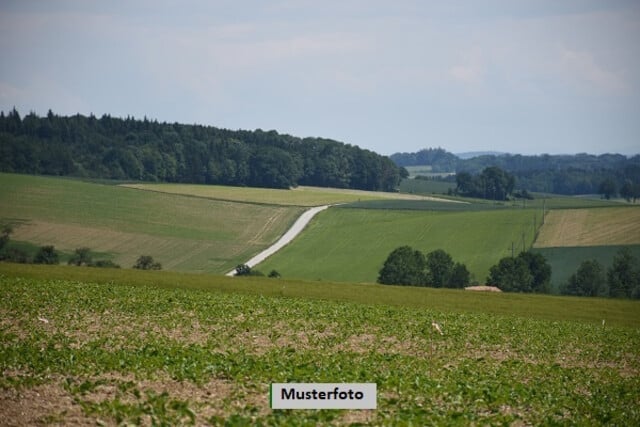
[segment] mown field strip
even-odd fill
[[[320,213],[297,239],[261,264],[256,268],[267,272],[275,269],[285,277],[318,280],[356,282],[375,282],[379,271],[390,252],[400,246],[408,245],[425,252],[442,249],[450,253],[456,261],[465,263],[477,282],[483,283],[488,275],[489,268],[501,258],[511,254],[512,242],[517,252],[522,248],[523,233],[526,247],[532,244],[534,211],[519,209],[505,209],[473,211],[470,204],[470,211],[403,211],[372,209],[333,209]]]
[[[594,305],[607,312],[623,302],[637,309],[637,302],[519,295],[520,304],[501,294],[490,304],[476,293],[476,311],[464,313],[428,307],[356,304],[352,302],[286,297],[289,286],[313,292],[323,286],[295,285],[287,281],[251,280],[160,272],[155,274],[120,271],[108,281],[98,269],[74,268],[100,280],[76,280],[64,267],[48,269],[50,277],[66,270],[69,280],[26,278],[30,274],[47,274],[47,269],[23,270],[0,264],[0,370],[0,417],[33,425],[45,423],[195,425],[342,425],[352,423],[379,425],[499,425],[599,424],[628,425],[640,424],[640,361],[637,356],[640,347],[639,310],[615,311],[636,324],[631,328],[596,322],[535,320],[525,315],[497,315],[477,308],[502,306],[506,311],[518,306],[546,312],[555,300],[563,304],[554,307],[558,316],[580,315],[582,305]],[[379,390],[377,411],[271,411],[268,406],[268,389],[271,382],[375,382]],[[200,276],[212,290],[222,283],[246,287],[246,293],[213,292],[175,287],[179,276],[183,286],[193,286]],[[466,298],[466,292],[415,289],[429,296],[422,301],[438,306],[438,299]],[[268,296],[269,289],[283,291],[283,296]],[[389,295],[407,290],[387,287]],[[364,296],[363,284],[352,295]],[[431,325],[437,321],[442,335]]]
[[[176,195],[142,191],[114,186],[87,183],[69,179],[51,178],[21,175],[0,174],[0,223],[14,223],[14,240],[22,240],[41,245],[52,244],[64,250],[72,250],[78,247],[86,246],[98,251],[110,252],[114,260],[129,268],[140,254],[152,255],[166,267],[182,271],[200,271],[224,273],[267,247],[286,231],[304,209],[293,206],[274,206],[228,202]]]
[[[146,184],[124,184],[123,187],[165,193],[185,195],[211,199],[251,203],[292,206],[302,206],[307,207],[370,200],[400,199],[405,200],[428,200],[428,197],[407,194],[376,192],[357,190],[310,187],[301,186],[290,190],[278,189],[255,188],[188,184]]]
[[[599,246],[616,245],[625,245],[640,244],[640,207],[618,207],[616,208],[599,208],[585,209],[553,210],[549,212],[535,244],[536,248],[555,247]]]

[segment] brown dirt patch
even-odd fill
[[[494,292],[502,292],[498,287],[492,286],[468,286],[470,287],[466,287],[463,289],[470,291],[475,291]]]
[[[343,342],[335,347],[333,350],[353,352],[363,354],[373,352],[383,354],[398,354],[416,357],[422,357],[426,355],[429,347],[425,341],[421,339],[414,339],[400,340],[394,336],[386,336],[380,337],[376,335],[366,333],[364,334],[352,335]]]
[[[74,402],[73,397],[59,384],[52,383],[25,389],[0,389],[0,419],[3,426],[62,425],[96,425],[96,420],[85,415],[80,405]]]
[[[185,401],[196,416],[196,425],[206,425],[212,416],[223,417],[230,413],[243,411],[247,407],[257,408],[256,415],[264,416],[270,411],[268,399],[268,385],[264,384],[246,386],[219,379],[213,379],[201,386],[187,381],[179,381],[163,376],[153,379],[137,379],[133,376],[111,373],[88,378],[73,378],[76,385],[86,381],[99,382],[94,388],[83,393],[77,391],[73,392],[64,386],[66,379],[53,377],[49,383],[29,388],[0,389],[0,424],[10,426],[55,425],[96,425],[99,420],[107,425],[115,425],[117,421],[108,414],[87,414],[81,404],[97,404],[117,400],[124,405],[143,405],[149,393],[161,394],[166,392],[170,400]],[[143,418],[143,424],[150,424],[150,418]],[[125,390],[137,390],[137,395],[132,391]]]
[[[298,350],[307,350],[313,347],[315,341],[335,337],[332,327],[325,328],[321,331],[315,329],[310,325],[302,325],[296,326],[295,330],[291,330],[291,325],[285,322],[276,322],[270,330],[264,332],[256,330],[246,331],[232,338],[231,343],[234,348],[244,348],[248,353],[256,355],[262,355],[275,348],[281,348],[286,347]]]

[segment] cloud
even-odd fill
[[[567,80],[582,84],[588,86],[594,86],[601,90],[609,92],[621,93],[629,87],[622,74],[606,68],[598,63],[591,52],[586,51],[582,51],[566,48],[561,48],[559,54],[559,63],[560,69]]]
[[[455,80],[463,83],[472,84],[481,83],[484,71],[478,64],[468,64],[466,65],[456,65],[450,68],[450,76]]]

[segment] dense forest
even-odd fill
[[[396,153],[389,157],[399,166],[431,165],[434,172],[449,172],[478,174],[488,167],[497,167],[514,175],[516,188],[532,191],[572,195],[605,193],[611,195],[620,194],[624,197],[637,198],[640,191],[640,155],[629,157],[618,154],[591,155],[582,153],[574,155],[552,155],[544,154],[535,156],[513,155],[509,154],[499,155],[485,155],[467,159],[461,159],[441,148],[428,148],[415,153]]]
[[[442,172],[455,172],[457,168],[458,162],[462,160],[455,155],[441,148],[427,148],[414,153],[396,153],[391,155],[390,157],[397,165],[402,167],[411,166],[421,166],[428,165],[432,166],[432,171],[437,173]]]
[[[15,108],[8,113],[0,112],[0,171],[33,174],[64,175],[93,178],[215,184],[280,188],[287,188],[301,185],[393,191],[407,171],[397,166],[388,158],[358,147],[323,138],[300,138],[271,131],[235,131],[206,126],[162,123],[145,119],[84,116],[79,114],[72,116],[58,116],[50,111],[44,118],[31,113],[22,118]]]

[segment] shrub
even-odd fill
[[[120,268],[120,265],[117,264],[110,260],[98,260],[91,264],[92,267],[107,268]]]
[[[74,253],[68,261],[69,265],[81,266],[83,265],[88,266],[92,264],[92,258],[90,252],[90,248],[85,247],[75,249]]]
[[[133,267],[134,269],[149,270],[161,270],[162,266],[159,262],[155,262],[152,256],[145,255],[141,255],[137,260],[135,265]]]
[[[10,262],[19,263],[25,264],[30,262],[28,254],[24,250],[17,248],[14,247],[7,249],[4,253],[3,259]]]
[[[50,246],[43,246],[39,249],[34,258],[33,262],[36,264],[59,264],[59,258],[58,254],[55,250],[54,246],[48,245]]]

